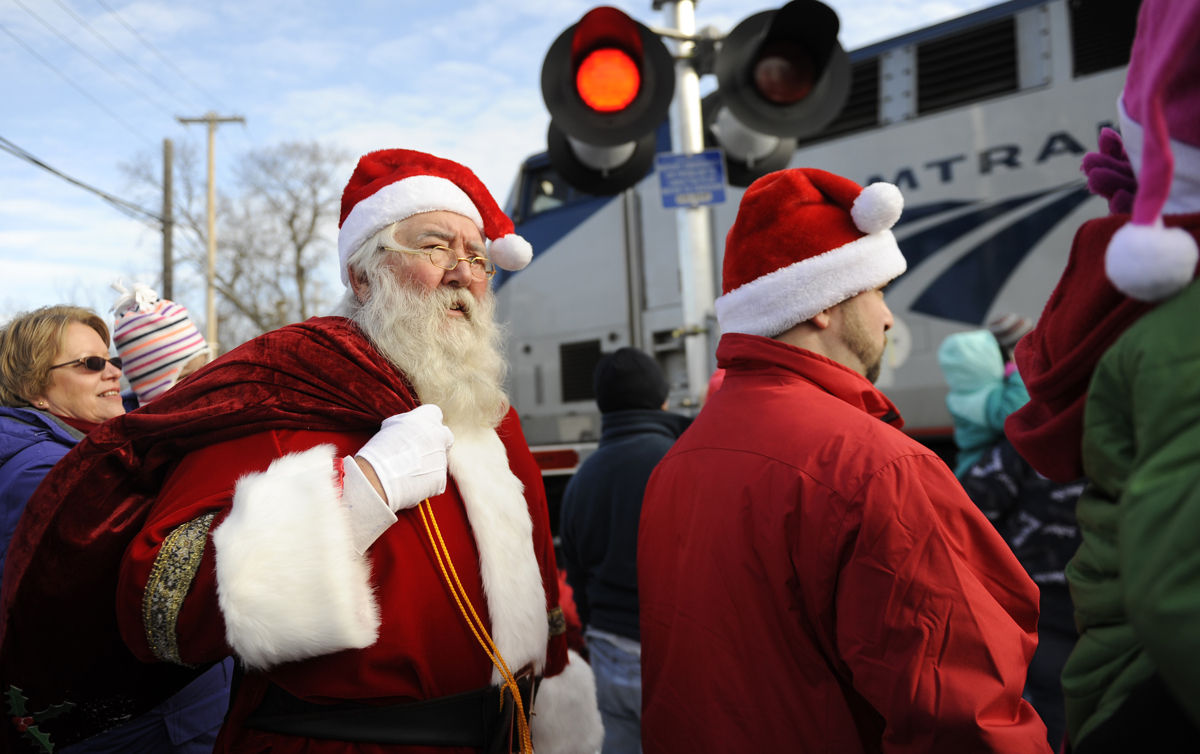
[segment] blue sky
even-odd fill
[[[216,141],[218,187],[235,157],[248,150],[294,140],[325,142],[357,155],[379,148],[406,147],[432,152],[468,164],[503,202],[521,160],[543,148],[548,118],[538,89],[542,58],[555,37],[597,3],[569,0],[0,0],[0,138],[80,181],[122,198],[133,196],[119,165],[161,151],[164,138],[205,150],[206,127],[179,125],[175,116],[198,117],[209,111],[245,117],[247,123],[220,126]],[[159,273],[162,233],[48,172],[0,150],[0,319],[47,303],[88,305],[106,317],[115,295],[108,285],[118,277],[154,283]],[[995,4],[989,0],[826,0],[842,18],[841,43],[850,50]],[[773,6],[747,0],[701,0],[696,7],[697,25],[727,31],[742,18]],[[651,26],[670,25],[648,0],[613,0],[612,4]],[[176,296],[198,317],[205,311],[202,286],[187,287],[178,270]],[[321,272],[337,288],[335,243],[330,245],[330,264]]]

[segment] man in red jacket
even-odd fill
[[[764,176],[747,189],[726,243],[722,295],[715,304],[723,335],[716,354],[725,381],[654,472],[644,498],[638,552],[644,698],[642,743],[646,752],[722,751],[885,752],[1048,752],[1045,726],[1020,695],[1036,644],[1037,590],[1010,550],[937,456],[899,431],[902,421],[891,402],[874,387],[892,318],[882,289],[907,267],[890,230],[903,208],[899,189],[889,184],[859,185],[818,169],[791,169]]]
[[[312,319],[262,336],[230,352],[124,422],[106,424],[44,483],[15,555],[19,572],[5,574],[0,680],[28,695],[30,712],[61,702],[73,703],[63,722],[106,706],[135,708],[162,675],[152,669],[203,665],[233,654],[244,669],[216,747],[221,752],[341,752],[595,751],[602,735],[590,672],[582,661],[568,662],[551,533],[541,477],[503,390],[503,367],[489,281],[495,265],[520,270],[531,253],[479,179],[462,165],[410,150],[383,150],[361,158],[343,195],[338,249],[346,292],[341,316]],[[26,724],[70,737],[69,729],[34,713]]]

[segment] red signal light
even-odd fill
[[[636,99],[641,83],[640,73],[637,64],[624,50],[613,48],[599,48],[588,53],[579,66],[576,75],[576,89],[580,97],[587,106],[598,112],[616,112],[624,109]]]

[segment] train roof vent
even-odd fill
[[[1069,7],[1074,73],[1076,77],[1124,66],[1128,63],[1141,0],[1111,0],[1105,3],[1087,2],[1080,0],[1070,0]]]
[[[917,110],[920,115],[1018,90],[1018,78],[1015,21],[1011,17],[960,32],[948,37],[919,44],[917,50]]]
[[[846,105],[836,119],[818,134],[810,138],[799,140],[800,144],[812,143],[857,131],[872,128],[878,125],[879,117],[879,61],[877,56],[851,64],[851,86]]]

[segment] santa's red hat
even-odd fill
[[[904,272],[907,265],[890,230],[901,214],[904,201],[896,185],[876,182],[864,188],[850,180],[819,169],[799,168],[773,172],[755,181],[744,193],[735,222],[726,238],[723,272],[723,293],[714,304],[721,330],[773,337],[827,309],[862,292],[883,286]]]
[[[1200,3],[1176,0],[1143,0],[1124,88],[1118,104],[1123,140],[1137,174],[1137,188],[1129,223],[1115,234],[1106,252],[1106,271],[1113,284],[1125,294],[1143,301],[1158,301],[1173,295],[1192,280],[1198,256],[1196,241],[1183,229],[1163,227],[1162,214],[1197,211],[1196,181],[1200,181]]]
[[[499,268],[516,271],[525,267],[532,258],[532,248],[524,238],[514,233],[514,227],[480,179],[469,169],[455,162],[422,152],[402,149],[389,149],[368,153],[360,159],[343,193],[338,242],[342,282],[348,285],[347,260],[371,236],[386,226],[423,212],[448,210],[472,220],[489,244],[489,257]]]

